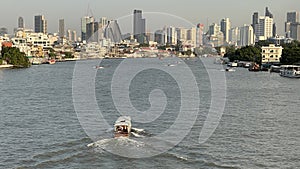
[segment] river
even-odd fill
[[[161,60],[166,69],[178,74],[173,75],[161,70],[154,69],[159,59],[154,58],[150,59],[128,59],[127,65],[119,70],[125,74],[114,79],[113,75],[123,60],[119,59],[106,59],[101,62],[102,69],[94,69],[100,60],[90,60],[75,62],[64,62],[51,65],[36,65],[26,69],[0,69],[0,168],[180,168],[300,168],[300,92],[300,80],[281,77],[277,73],[261,72],[251,72],[243,68],[237,68],[235,72],[224,72],[220,71],[220,65],[215,65],[212,58],[182,60],[178,61],[171,58]],[[145,131],[134,136],[129,139],[112,139],[112,129],[115,119],[122,114],[117,110],[127,107],[132,107],[126,101],[122,102],[123,94],[112,96],[112,90],[126,90],[125,86],[114,82],[128,79],[127,75],[134,69],[137,65],[154,68],[138,72],[129,85],[129,94],[132,106],[139,111],[146,111],[150,108],[152,103],[149,97],[151,91],[156,90],[152,98],[156,98],[152,104],[166,103],[162,112],[158,109],[154,120],[146,120],[154,117],[145,115],[145,119],[135,119],[132,115],[132,126]],[[95,72],[95,76],[86,76],[94,78],[94,91],[86,97],[94,95],[98,106],[108,126],[90,125],[93,129],[88,132],[83,121],[81,114],[77,111],[74,96],[79,89],[74,87],[74,72],[76,64],[85,65],[86,73]],[[224,112],[219,112],[220,118],[212,135],[203,143],[199,142],[200,133],[207,119],[212,97],[212,83],[209,79],[209,71],[223,72],[225,78],[226,94]],[[169,130],[180,117],[188,120],[182,122],[188,124],[184,130],[176,132],[177,136],[182,138],[175,144],[167,145],[168,149],[154,155],[145,158],[141,158],[144,154],[134,154],[143,152],[148,153],[152,151],[150,142],[146,147],[144,141],[156,136],[164,136],[164,132]],[[191,90],[193,86],[193,80],[188,79],[190,69],[193,75],[198,91]],[[185,116],[181,116],[181,106],[185,103],[189,105],[185,111]],[[180,86],[175,79],[181,73],[184,80]],[[127,146],[121,154],[115,148],[120,146]],[[194,109],[188,110],[198,101],[200,105]],[[189,97],[180,98],[185,92],[190,93]],[[99,140],[97,146],[86,146]],[[89,133],[95,131],[95,137],[91,137]],[[186,91],[182,91],[182,86],[189,87]],[[189,69],[181,65],[187,65]],[[196,110],[196,116],[192,113]]]

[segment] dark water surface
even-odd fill
[[[101,139],[99,147],[86,147],[95,140],[90,139],[81,126],[74,108],[72,94],[72,80],[75,62],[58,63],[54,65],[45,65],[33,66],[28,69],[6,69],[0,70],[0,168],[300,168],[300,83],[299,79],[290,79],[281,77],[277,74],[271,74],[267,72],[249,72],[245,69],[239,68],[234,72],[226,72],[227,95],[225,111],[217,128],[209,140],[202,144],[198,143],[199,135],[209,109],[211,96],[209,79],[207,73],[199,59],[192,59],[184,61],[190,66],[196,78],[199,89],[201,102],[197,119],[192,129],[180,143],[170,150],[159,155],[143,159],[134,159],[119,156],[106,151],[107,147],[123,144],[138,148],[143,146],[138,137],[134,137],[129,140],[121,140],[111,139],[112,135],[109,127]],[[137,110],[145,111],[151,107],[148,98],[151,91],[155,89],[159,89],[165,92],[168,103],[160,117],[151,123],[135,123],[133,118],[133,126],[145,130],[142,137],[151,137],[162,133],[169,128],[178,116],[180,108],[180,89],[175,80],[165,72],[157,70],[142,71],[133,79],[130,88],[130,96],[132,104]],[[111,96],[111,82],[113,73],[122,60],[103,60],[101,64],[105,69],[98,69],[95,85],[95,91],[98,105],[102,112],[103,116],[111,126],[119,115]],[[206,63],[212,63],[206,68],[220,71],[218,65],[213,65],[213,59],[205,59]],[[180,64],[176,64],[173,69],[180,69]],[[154,64],[150,58],[148,64]],[[168,59],[164,62],[172,62],[172,59]],[[89,61],[79,61],[83,64]]]

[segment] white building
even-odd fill
[[[166,27],[167,39],[167,43],[173,45],[177,44],[177,32],[175,27],[169,26],[170,27]]]
[[[233,27],[235,28],[231,28],[229,31],[229,43],[230,45],[234,45],[237,46],[240,42],[239,43],[240,39],[240,28],[238,27]]]
[[[259,22],[260,23],[256,24],[256,29],[255,27],[256,32],[256,36],[257,40],[267,40],[269,38],[273,36],[273,18],[271,18],[268,16],[260,16],[259,18]]]
[[[189,43],[191,43],[193,47],[196,47],[196,43],[197,39],[196,40],[197,36],[197,31],[196,27],[193,27],[187,31],[187,40],[191,42]]]
[[[204,29],[204,24],[198,24],[197,26],[196,41],[196,47],[204,46],[203,45],[203,35],[204,31],[203,33]]]
[[[222,46],[224,43],[224,36],[223,32],[220,31],[220,26],[214,23],[213,24],[209,26],[209,40],[211,44],[213,47]]]
[[[262,49],[262,63],[279,63],[280,61],[280,60],[282,53],[283,48],[280,46],[276,46],[273,44],[268,45],[270,46],[263,46]]]
[[[176,28],[177,34],[177,39],[183,42],[187,40],[187,33],[188,29],[184,28]]]
[[[252,26],[250,25],[245,25],[242,27],[240,27],[240,44],[238,45],[242,46],[246,46],[253,45],[255,43],[255,39],[254,30]]]

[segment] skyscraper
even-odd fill
[[[178,40],[182,42],[188,41],[187,40],[187,35],[188,29],[180,27],[178,28],[176,28],[177,34],[177,40]]]
[[[106,17],[101,17],[99,23],[102,28],[105,28],[108,23],[108,21]]]
[[[64,19],[60,19],[59,22],[59,37],[62,38],[65,36],[65,30]]]
[[[298,22],[294,23],[291,23],[290,30],[290,36],[292,39],[300,41],[300,23],[296,23]]]
[[[245,25],[242,27],[240,27],[240,46],[254,45],[253,44],[255,43],[254,32],[254,31],[251,25]]]
[[[87,40],[86,36],[87,28],[87,24],[92,23],[90,22],[94,22],[94,18],[91,16],[84,16],[81,20],[81,40],[83,41]]]
[[[24,21],[23,17],[19,17],[18,20],[18,28],[24,28],[25,26],[24,25]]]
[[[265,16],[267,16],[271,18],[273,18],[273,14],[269,11],[268,7],[266,7],[265,14]]]
[[[116,43],[120,43],[122,40],[122,34],[119,26],[116,20],[112,20],[110,21],[109,21],[104,31],[104,36],[106,39],[110,39],[112,42]]]
[[[295,23],[299,23],[299,12],[288,12],[287,15],[287,21],[285,23],[285,29],[286,35],[287,37],[291,37],[291,26],[292,24],[295,25]]]
[[[154,35],[154,41],[161,45],[165,45],[167,41],[166,36],[166,34],[164,30],[157,30]]]
[[[140,43],[144,43],[145,41],[146,24],[146,20],[142,18],[142,11],[140,10],[134,10],[133,19],[133,30],[134,38]]]
[[[197,35],[197,28],[195,27],[190,28],[192,29],[188,29],[187,34],[187,40],[189,40],[193,46],[194,47],[196,47],[196,43],[197,39],[196,41]],[[176,42],[177,44],[177,39]]]
[[[238,27],[233,27],[235,28],[231,28],[229,31],[229,44],[231,45],[235,45],[235,46],[240,44],[240,28]]]
[[[196,39],[196,47],[199,47],[203,45],[203,38],[204,24],[199,24],[201,23],[197,24],[197,28]]]
[[[224,40],[225,42],[229,42],[229,32],[231,25],[229,18],[225,18],[223,19],[222,19],[220,24],[221,28],[221,32],[223,32],[224,36]]]
[[[76,31],[73,31],[69,29],[67,31],[67,39],[71,42],[76,42],[77,38]]]
[[[167,37],[167,43],[171,45],[175,45],[177,42],[177,32],[175,27],[171,26],[167,27],[165,29]]]
[[[255,28],[258,23],[259,15],[258,17],[258,12],[255,12],[252,16],[252,26],[254,30],[254,33],[256,33],[256,32]]]
[[[273,14],[269,11],[268,7],[266,7],[265,14],[265,16],[273,19]],[[272,28],[273,26],[272,31],[272,36],[275,37],[276,35],[276,24],[273,22]]]
[[[87,23],[86,26],[86,41],[89,42],[98,42],[98,38],[99,22],[89,22],[91,23]]]
[[[47,31],[47,21],[45,19],[44,15],[38,15],[34,17],[34,29],[36,33],[45,33],[46,35]]]
[[[271,37],[273,36],[273,18],[271,18],[268,16],[263,16],[259,17],[259,22],[256,26],[255,31],[256,29],[256,35],[258,40],[266,40]]]

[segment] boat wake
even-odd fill
[[[132,136],[138,138],[142,138],[151,136],[151,133],[146,132],[144,129],[132,128],[131,131]]]

